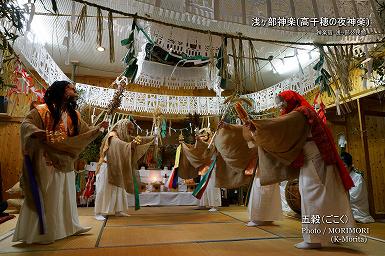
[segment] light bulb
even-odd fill
[[[97,51],[101,52],[105,51],[105,48],[101,46],[99,46],[95,49],[97,49]]]

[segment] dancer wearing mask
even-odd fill
[[[339,156],[330,130],[322,121],[308,102],[300,95],[293,91],[284,91],[277,96],[277,103],[281,109],[281,117],[276,118],[250,121],[245,124],[250,135],[258,147],[259,167],[262,171],[261,184],[263,185],[275,183],[287,179],[295,174],[296,170],[300,169],[299,176],[299,186],[301,197],[302,223],[302,232],[304,241],[295,245],[299,249],[314,249],[330,244],[333,234],[328,232],[329,228],[354,227],[354,221],[350,207],[348,190],[354,185],[349,173]],[[325,234],[314,234],[311,230],[326,230]],[[343,217],[344,221],[331,222],[331,218]]]

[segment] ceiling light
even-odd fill
[[[97,49],[97,51],[101,52],[105,51],[105,48],[101,46],[99,46],[95,49]]]

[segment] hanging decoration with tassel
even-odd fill
[[[249,54],[250,58],[249,63],[249,74],[251,74],[251,78],[253,85],[254,92],[255,91],[257,91],[261,89],[259,85],[259,79],[257,66],[258,60],[256,55],[254,46],[251,40],[249,40]]]
[[[240,39],[239,38],[238,45],[239,43],[238,55],[237,62],[238,60],[239,75],[238,80],[239,78],[239,85],[238,89],[240,93],[244,93],[244,87],[243,85],[245,81],[245,77],[246,75],[244,59],[245,59],[243,48],[243,41]]]
[[[102,11],[98,6],[97,11],[96,19],[97,23],[97,40],[96,38],[97,47],[102,47],[103,28],[103,20]]]
[[[216,68],[217,67],[219,71],[217,76],[221,77],[221,81],[220,86],[222,89],[226,89],[227,85],[228,73],[227,65],[228,63],[227,44],[227,39],[225,36],[222,40],[222,44],[218,51]]]
[[[212,36],[210,32],[208,32],[209,40],[209,60],[208,67],[209,75],[209,79],[214,79],[216,69],[215,64],[215,54],[213,48],[212,40]]]
[[[350,93],[352,89],[350,74],[351,74],[351,70],[355,68],[353,61],[353,45],[345,45],[343,46],[327,46],[327,54],[323,47],[319,47],[320,53],[324,55],[328,69],[331,75],[335,89],[336,102],[337,110],[339,109],[338,113],[343,114],[351,112],[350,105],[347,100],[351,98]],[[344,103],[341,106],[340,103]]]
[[[366,59],[360,65],[365,71],[364,75],[362,77],[362,87],[365,89],[367,89],[367,81],[372,77],[373,63],[373,59],[374,58],[370,57],[368,47],[367,45],[364,45],[364,51]]]
[[[110,63],[114,63],[115,61],[114,41],[113,23],[113,18],[111,10],[108,14],[108,23],[109,41],[109,47]]]
[[[238,94],[240,91],[240,82],[239,63],[236,48],[235,42],[234,38],[231,38],[232,53],[233,59],[233,64],[234,66],[233,70],[233,74],[234,78],[232,80],[233,84],[235,84],[235,90]]]
[[[78,34],[81,38],[81,40],[85,41],[85,32],[87,20],[87,6],[88,5],[84,4],[78,17],[74,31],[74,33]]]

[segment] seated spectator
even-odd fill
[[[357,222],[364,223],[370,223],[375,221],[370,215],[369,211],[368,194],[365,181],[364,180],[362,172],[361,172],[352,165],[352,156],[346,152],[341,153],[341,157],[350,172],[350,175],[355,184],[356,185],[349,190],[350,198],[350,202],[354,218]]]

